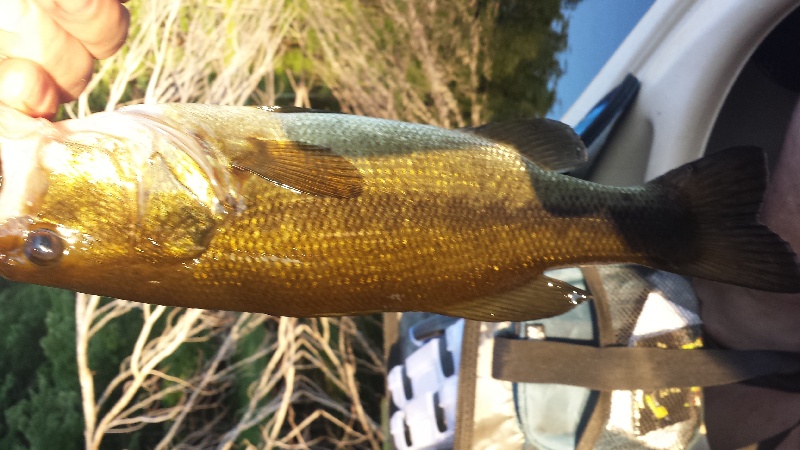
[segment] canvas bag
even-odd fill
[[[691,444],[702,422],[703,410],[710,402],[711,410],[705,412],[714,449],[739,448],[750,436],[731,436],[730,427],[718,424],[729,419],[741,390],[760,390],[769,403],[786,390],[799,388],[786,380],[796,380],[800,366],[797,355],[766,351],[732,351],[704,347],[696,297],[690,284],[682,277],[637,266],[605,266],[583,269],[595,299],[559,317],[519,324],[512,330],[505,324],[466,321],[423,313],[402,315],[390,376],[392,436],[397,448],[600,449],[684,449]],[[787,416],[773,421],[762,448],[774,448],[797,421],[797,415],[783,408]],[[427,393],[419,381],[434,378]],[[429,339],[421,342],[413,338],[415,330]],[[712,401],[704,403],[699,386]],[[400,364],[404,370],[400,383],[397,379]],[[401,404],[402,414],[398,414],[396,404]]]
[[[769,379],[800,371],[800,360],[796,354],[767,351],[743,351],[703,348],[697,301],[691,286],[683,277],[640,267],[623,265],[586,268],[584,274],[595,301],[561,317],[521,324],[514,333],[502,333],[495,338],[493,372],[496,378],[515,382],[515,399],[521,426],[530,448],[552,449],[579,448],[683,449],[690,445],[702,422],[702,398],[699,387],[727,386],[747,380]],[[456,448],[472,448],[469,419],[457,422]],[[459,402],[469,402],[469,398],[459,396]],[[461,365],[465,374],[470,369]],[[465,334],[464,345],[469,343]]]

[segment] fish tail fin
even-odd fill
[[[715,153],[676,169],[652,181],[676,193],[689,204],[689,212],[694,225],[692,257],[679,263],[672,271],[716,281],[772,292],[800,292],[800,267],[797,256],[788,243],[757,220],[767,181],[766,157],[762,149],[755,147],[736,147]]]

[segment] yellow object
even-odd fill
[[[646,394],[644,398],[646,406],[651,412],[656,419],[661,420],[665,418],[670,414],[667,408],[660,404],[658,402],[651,394]]]

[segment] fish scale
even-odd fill
[[[459,130],[291,108],[282,110],[202,105],[156,105],[134,107],[62,123],[26,122],[17,128],[32,131],[26,136],[0,137],[0,159],[28,169],[3,173],[0,206],[0,274],[9,278],[127,299],[171,305],[301,316],[356,314],[384,311],[429,311],[481,320],[519,320],[546,317],[567,311],[588,294],[541,274],[548,268],[597,263],[628,262],[772,291],[800,292],[797,258],[785,242],[757,221],[758,203],[765,187],[764,155],[759,149],[739,148],[701,159],[639,187],[619,188],[599,185],[556,173],[582,163],[585,148],[569,126],[541,118]],[[34,121],[0,107],[0,121]]]

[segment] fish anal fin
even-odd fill
[[[359,196],[363,189],[363,177],[355,166],[344,157],[335,153],[329,148],[308,143],[286,140],[271,140],[259,138],[249,138],[248,143],[257,150],[238,157],[232,161],[232,167],[247,171],[277,185],[296,191],[313,195],[340,198],[353,198]]]
[[[453,305],[448,305],[447,310],[435,311],[441,314],[488,322],[517,321],[540,319],[562,314],[572,309],[578,304],[591,298],[589,293],[560,280],[541,275],[530,283],[509,291],[466,301]]]
[[[549,119],[537,118],[535,119],[523,119],[487,124],[480,126],[460,130],[489,139],[496,142],[512,146],[537,166],[549,170],[562,172],[571,170],[587,162],[587,153],[586,148],[580,138],[571,127],[561,122]]]

